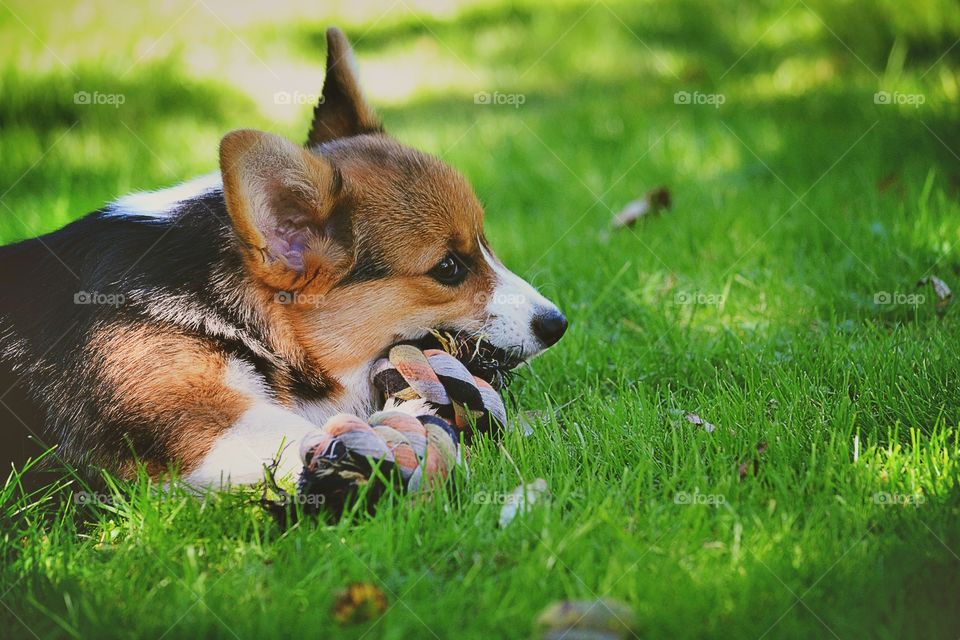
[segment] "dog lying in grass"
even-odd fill
[[[220,142],[220,172],[169,189],[126,196],[49,235],[0,248],[0,442],[14,464],[56,444],[56,458],[89,476],[103,468],[124,478],[134,475],[139,462],[154,476],[176,466],[191,485],[206,486],[259,481],[266,463],[338,412],[366,415],[374,409],[369,367],[391,344],[439,329],[483,340],[484,348],[505,367],[514,366],[555,343],[565,332],[566,320],[557,307],[498,262],[483,233],[483,210],[466,179],[436,158],[404,146],[386,134],[361,92],[349,43],[339,30],[329,29],[325,84],[305,146],[254,129],[233,131]],[[279,477],[299,471],[296,453],[281,456]]]

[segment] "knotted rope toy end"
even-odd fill
[[[374,385],[382,394],[384,409],[364,420],[351,414],[339,414],[329,419],[322,428],[302,439],[300,451],[303,468],[296,491],[306,513],[316,513],[323,509],[333,518],[339,518],[352,500],[361,496],[369,513],[389,487],[415,493],[443,484],[463,459],[461,443],[470,444],[476,432],[497,435],[506,423],[506,410],[498,390],[507,382],[507,369],[515,365],[508,357],[496,360],[491,357],[491,349],[447,334],[435,334],[424,341],[396,344],[373,366],[371,376]],[[420,408],[429,408],[429,412],[420,413]]]

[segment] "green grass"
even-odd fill
[[[223,494],[201,501],[174,492],[161,498],[146,481],[114,487],[108,504],[76,504],[77,483],[27,499],[11,484],[0,495],[0,620],[6,637],[44,637],[529,637],[537,612],[555,599],[614,597],[634,608],[640,637],[955,638],[960,634],[960,318],[956,304],[938,311],[931,289],[915,289],[917,279],[935,274],[960,291],[960,130],[958,124],[960,11],[949,2],[737,3],[602,2],[472,4],[453,14],[414,13],[404,4],[360,11],[348,4],[300,15],[282,3],[253,15],[211,2],[166,9],[74,8],[49,13],[34,2],[0,6],[0,35],[7,53],[0,67],[0,236],[3,243],[50,231],[126,191],[164,185],[215,168],[217,141],[229,129],[253,126],[303,138],[310,105],[277,106],[275,91],[317,92],[322,78],[322,28],[340,23],[355,40],[369,90],[391,132],[403,141],[441,155],[466,174],[487,206],[489,235],[501,258],[558,302],[572,320],[567,337],[520,375],[508,393],[515,413],[565,407],[527,438],[513,436],[473,451],[470,479],[425,503],[393,498],[372,518],[332,526],[306,522],[282,532],[243,494]],[[329,615],[336,592],[351,581],[373,582],[385,591],[390,607],[382,618],[342,627]],[[496,526],[500,506],[482,498],[545,477],[553,499],[502,530]],[[610,231],[610,213],[658,184],[671,188],[674,209],[631,230]],[[123,93],[121,107],[74,105],[74,91]],[[521,107],[474,105],[476,90],[524,94]],[[724,94],[721,107],[674,104],[676,91]],[[879,90],[925,96],[921,106],[874,104]],[[717,425],[711,434],[683,419],[688,410]],[[722,504],[682,504],[690,494]],[[883,291],[902,303],[876,304]]]

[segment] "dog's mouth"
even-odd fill
[[[411,342],[420,349],[439,349],[451,354],[463,363],[472,374],[490,383],[495,389],[499,390],[507,386],[514,369],[525,361],[520,349],[512,350],[500,348],[482,339],[464,332],[456,332],[437,328],[424,337]]]

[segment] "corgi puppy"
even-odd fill
[[[0,249],[0,445],[16,464],[55,444],[54,458],[90,477],[102,469],[125,478],[135,474],[138,462],[156,477],[175,466],[189,484],[207,486],[260,481],[263,465],[280,456],[279,476],[299,472],[298,441],[339,411],[365,416],[377,408],[368,370],[390,345],[440,329],[481,337],[511,367],[559,341],[568,323],[558,308],[499,262],[484,236],[482,208],[466,179],[438,159],[404,146],[386,134],[361,92],[349,43],[339,30],[329,29],[325,84],[305,146],[254,129],[233,131],[221,140],[219,172],[170,189],[126,196],[53,233]]]

